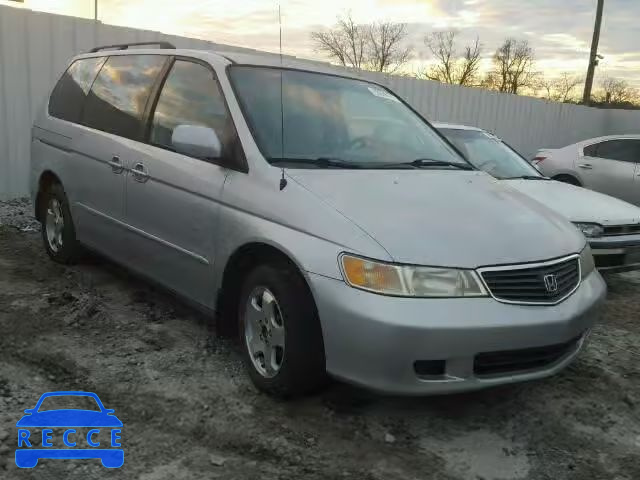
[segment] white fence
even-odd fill
[[[28,191],[29,156],[31,127],[35,114],[70,57],[98,45],[129,42],[166,40],[182,48],[211,49],[221,51],[250,51],[245,49],[147,31],[112,26],[89,20],[0,6],[0,199],[25,195]],[[586,138],[614,133],[640,133],[640,112],[595,109],[586,107],[546,102],[542,100],[436,83],[429,81],[372,73],[361,74],[389,86],[430,119],[476,125],[494,132],[527,156],[540,147],[558,147]]]

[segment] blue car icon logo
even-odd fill
[[[21,468],[34,468],[40,459],[100,459],[105,468],[120,468],[124,462],[124,452],[120,443],[122,423],[114,414],[114,410],[106,409],[99,398],[95,393],[76,391],[47,392],[41,396],[34,408],[25,410],[25,415],[17,422],[18,432],[18,447],[15,452],[15,464]],[[75,402],[82,400],[96,409],[67,408],[47,409],[43,408],[43,402],[52,403],[52,399]],[[60,431],[64,429],[63,434],[54,439],[53,429]],[[36,430],[41,430],[41,435],[36,434]],[[78,429],[87,430],[86,434]]]

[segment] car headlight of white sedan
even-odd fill
[[[585,223],[577,222],[573,224],[577,227],[577,228],[581,230],[585,236],[585,237],[590,238],[598,237],[602,236],[604,232],[604,228],[600,225],[595,223]]]
[[[435,267],[400,265],[343,254],[340,258],[343,276],[346,283],[352,287],[377,293],[387,295],[407,297],[482,297],[488,294],[476,272],[472,270]]]

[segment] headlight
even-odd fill
[[[347,284],[353,287],[381,294],[409,297],[471,297],[488,296],[476,272],[470,270],[430,267],[396,265],[362,258],[344,254],[340,258],[344,278]]]
[[[580,254],[580,258],[581,276],[583,280],[585,278],[595,270],[595,264],[591,249],[589,245],[587,245]]]
[[[582,231],[586,238],[591,238],[600,236],[605,232],[602,226],[598,224],[592,223],[574,223],[575,226]]]

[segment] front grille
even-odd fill
[[[485,376],[523,372],[540,369],[550,366],[569,354],[575,351],[581,336],[561,344],[516,350],[490,352],[477,354],[474,360],[474,373],[478,376]]]
[[[605,225],[603,236],[614,236],[634,234],[640,234],[640,224],[635,224],[631,225],[606,226]]]
[[[574,291],[580,282],[579,258],[577,256],[552,263],[539,264],[536,266],[530,267],[526,265],[520,265],[497,269],[490,268],[481,270],[482,277],[493,296],[497,299],[517,303],[533,303],[552,304],[557,303]],[[549,279],[545,283],[545,277]]]

